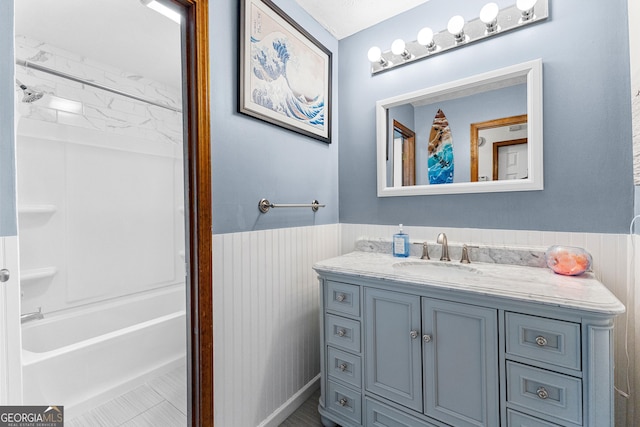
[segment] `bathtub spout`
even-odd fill
[[[33,320],[39,320],[44,319],[44,316],[42,312],[42,308],[38,306],[38,311],[29,313],[21,314],[20,319],[22,324],[23,323]]]

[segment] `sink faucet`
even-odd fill
[[[437,243],[442,245],[442,254],[440,260],[441,261],[450,261],[450,259],[448,251],[448,243],[447,238],[445,233],[440,233],[437,237]]]
[[[29,313],[21,314],[20,319],[21,323],[24,323],[33,320],[39,320],[44,319],[44,316],[42,312],[42,308],[38,306],[38,311]]]

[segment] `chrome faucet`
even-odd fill
[[[44,319],[44,316],[42,312],[42,308],[38,306],[38,311],[29,313],[21,314],[20,319],[21,323],[24,323],[33,320],[40,320]]]
[[[448,251],[448,243],[447,238],[445,233],[440,233],[437,237],[436,243],[437,241],[437,243],[442,245],[442,254],[440,260],[441,261],[451,261]]]

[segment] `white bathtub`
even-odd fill
[[[69,310],[63,314],[47,316],[43,319],[25,323],[22,327],[24,405],[64,405],[66,416],[76,415],[118,395],[156,375],[160,374],[184,362],[186,353],[186,329],[184,284],[180,286],[142,294],[81,309]]]

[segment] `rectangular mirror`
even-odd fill
[[[376,102],[378,197],[396,196],[542,190],[543,185],[542,88],[542,61],[538,59],[436,86],[382,100]]]

